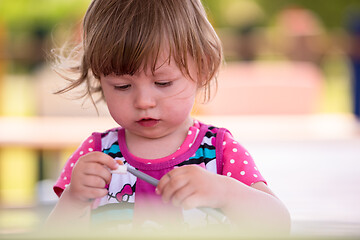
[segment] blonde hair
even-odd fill
[[[188,70],[188,56],[192,57],[196,65],[198,83],[198,87],[205,90],[205,101],[210,98],[210,84],[212,80],[216,81],[216,76],[222,61],[222,49],[220,40],[208,20],[200,0],[92,0],[83,20],[83,42],[72,53],[69,57],[60,59],[78,58],[78,64],[67,69],[71,72],[78,74],[75,79],[63,76],[70,81],[69,85],[56,93],[65,93],[83,84],[87,85],[83,96],[88,96],[92,97],[93,93],[102,92],[99,79],[101,75],[117,74],[115,75],[133,74],[140,70],[140,67],[150,67],[153,74],[160,53],[166,45],[169,51],[169,60],[174,59],[180,70],[186,75],[191,77]]]

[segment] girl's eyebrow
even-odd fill
[[[160,78],[164,77],[169,78],[177,78],[181,76],[182,76],[182,74],[179,70],[179,72],[169,71],[161,71],[157,72],[157,71],[152,75],[155,77]]]
[[[128,77],[128,75],[109,75],[104,78],[107,81],[114,83],[121,81],[130,81],[131,79],[132,78]]]
[[[176,66],[165,64],[162,65],[162,66],[158,68],[154,71],[153,76],[158,77],[166,76],[166,77],[170,76],[171,77],[177,77],[181,75],[182,75],[182,73],[180,69]]]

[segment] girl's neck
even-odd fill
[[[160,138],[156,138],[152,139],[132,134],[125,130],[126,144],[128,149],[130,153],[137,157],[145,159],[157,159],[165,157],[170,155],[177,151],[187,136],[189,128],[193,125],[193,120],[194,119],[190,118],[182,124],[177,130],[167,135]]]

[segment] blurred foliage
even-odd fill
[[[314,12],[322,21],[324,25],[327,29],[331,29],[340,28],[344,26],[344,22],[349,10],[356,8],[360,8],[360,1],[358,0],[303,0],[270,0],[272,1],[264,0],[256,0],[260,5],[264,7],[269,15],[275,15],[279,10],[291,5],[299,6],[310,10]]]
[[[28,71],[34,68],[34,61],[36,66],[45,58],[39,54],[47,51],[51,41],[57,41],[61,44],[60,38],[64,38],[68,33],[65,31],[73,31],[74,27],[78,26],[91,0],[0,0],[0,26],[4,23],[6,33],[3,37],[6,46],[4,55],[17,62],[9,66],[12,71],[18,72],[21,66],[25,66],[24,72]],[[285,8],[294,5],[300,6],[312,10],[320,19],[327,30],[339,28],[343,27],[347,12],[351,9],[360,9],[360,0],[201,0],[209,11],[209,17],[214,26],[220,28],[231,27],[236,30],[247,31],[257,26],[268,26],[272,24],[280,12]],[[54,37],[50,40],[49,41],[49,37]]]
[[[343,22],[347,11],[351,8],[360,8],[360,0],[292,0],[249,0],[203,0],[204,5],[210,10],[210,18],[215,26],[222,27],[229,25],[228,19],[233,17],[244,18],[252,17],[254,18],[260,15],[264,18],[264,22],[268,22],[272,20],[277,13],[287,6],[295,5],[304,7],[313,11],[320,17],[327,28],[334,28],[343,26]],[[0,20],[4,20],[10,32],[29,31],[36,29],[41,29],[48,30],[58,23],[73,23],[78,20],[82,16],[91,0],[0,0]],[[254,3],[258,3],[259,9],[254,9],[256,8]],[[229,16],[230,13],[236,16]],[[240,12],[236,12],[237,8]]]
[[[16,34],[22,32],[29,32],[42,30],[46,32],[50,31],[54,26],[60,22],[71,23],[77,22],[84,13],[88,4],[89,4],[91,0],[20,0],[0,0],[0,20],[4,21],[10,34]]]
[[[3,25],[5,32],[2,36],[5,46],[0,54],[0,58],[4,58],[9,60],[7,66],[7,71],[13,73],[28,73],[37,69],[37,67],[42,65],[50,49],[54,43],[53,41],[59,42],[59,40],[70,32],[78,26],[91,0],[0,0],[0,26]]]
[[[0,85],[1,83],[1,75],[5,73],[30,73],[43,64],[51,48],[60,46],[67,41],[69,36],[75,35],[82,18],[91,0],[0,0]],[[322,23],[329,38],[337,44],[342,41],[336,34],[344,34],[341,30],[345,25],[348,16],[351,11],[360,11],[360,0],[201,0],[207,9],[210,21],[216,28],[225,28],[220,30],[222,40],[226,41],[230,54],[226,56],[227,60],[231,59],[240,60],[234,47],[234,42],[238,43],[237,34],[239,29],[245,34],[254,29],[260,29],[260,36],[254,40],[250,38],[250,42],[261,45],[261,54],[258,59],[282,59],[283,55],[273,53],[280,49],[275,49],[271,37],[280,35],[267,33],[273,31],[272,24],[276,23],[276,19],[283,10],[291,6],[298,6],[313,11]],[[327,110],[345,109],[341,106],[348,106],[349,99],[341,100],[339,95],[348,95],[349,82],[346,63],[344,59],[326,60],[324,70],[330,89],[327,99],[336,99],[328,102]],[[334,108],[339,102],[341,107]],[[4,83],[0,88],[4,88]],[[340,85],[344,83],[348,85]]]
[[[360,0],[220,0],[203,0],[204,5],[210,10],[210,18],[213,24],[219,27],[226,27],[229,23],[227,22],[228,16],[225,15],[230,12],[225,9],[236,9],[236,6],[243,4],[244,8],[237,13],[239,18],[245,14],[245,18],[253,13],[258,14],[259,9],[256,9],[252,6],[251,9],[244,7],[246,6],[254,5],[254,3],[258,3],[258,5],[261,9],[263,14],[261,19],[263,24],[272,22],[278,13],[285,8],[291,6],[298,6],[306,8],[314,12],[322,21],[324,25],[328,30],[338,28],[344,26],[344,21],[349,10],[360,9]]]

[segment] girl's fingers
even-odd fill
[[[180,167],[171,171],[167,174],[163,176],[158,185],[157,193],[161,195],[164,202],[172,202],[176,206],[180,206],[186,209],[203,206],[216,206],[219,204],[212,198],[216,197],[216,186],[221,182],[218,176],[215,174],[208,172],[204,169],[198,166],[183,166],[185,167]]]
[[[84,185],[85,187],[98,188],[105,188],[105,187],[107,183],[104,179],[98,176],[90,175],[88,176],[86,176],[86,182],[85,180]]]
[[[104,165],[110,169],[112,170],[116,170],[117,169],[119,165],[113,158],[106,154],[101,152],[93,152],[89,153],[82,157],[86,157],[86,162],[93,162],[98,163]],[[81,159],[80,157],[79,161]]]
[[[160,180],[157,186],[156,190],[157,194],[162,195],[165,187],[167,187],[171,181],[174,182],[174,179],[177,175],[182,174],[182,169],[181,167],[179,168],[174,169],[163,176]]]
[[[86,199],[90,199],[101,198],[107,195],[108,194],[108,190],[104,188],[87,188],[87,191],[84,191],[83,195],[85,198]]]
[[[118,167],[118,163],[115,162],[113,158],[103,153],[99,152],[91,152],[81,157],[76,163],[72,172],[71,181],[71,193],[79,199],[92,199],[105,196],[107,193],[107,189],[105,189],[106,184],[110,183],[112,174],[109,169],[115,169]]]
[[[105,196],[108,194],[108,190],[106,188],[102,187],[90,187],[88,186],[75,184],[71,183],[67,189],[71,195],[72,196],[76,199],[87,202],[90,199],[100,198]]]
[[[165,203],[170,202],[176,193],[176,192],[185,187],[188,183],[188,179],[185,178],[183,174],[179,174],[175,176],[170,175],[169,179],[168,179],[166,184],[162,189],[162,198]]]
[[[101,178],[107,183],[109,183],[111,180],[111,172],[103,165],[101,165],[97,163],[89,162],[91,163],[86,163],[86,166],[83,173],[87,176],[97,176]]]
[[[74,168],[75,171],[81,173],[85,175],[93,175],[98,176],[102,178],[108,183],[111,181],[111,174],[110,170],[114,170],[118,168],[119,164],[111,157],[101,152],[91,152],[81,157],[77,162]]]
[[[185,201],[190,198],[190,197],[196,193],[195,190],[188,185],[187,185],[182,188],[179,189],[175,192],[173,194],[171,198],[172,204],[175,206],[181,206],[184,208],[188,207],[186,206],[185,205]]]

